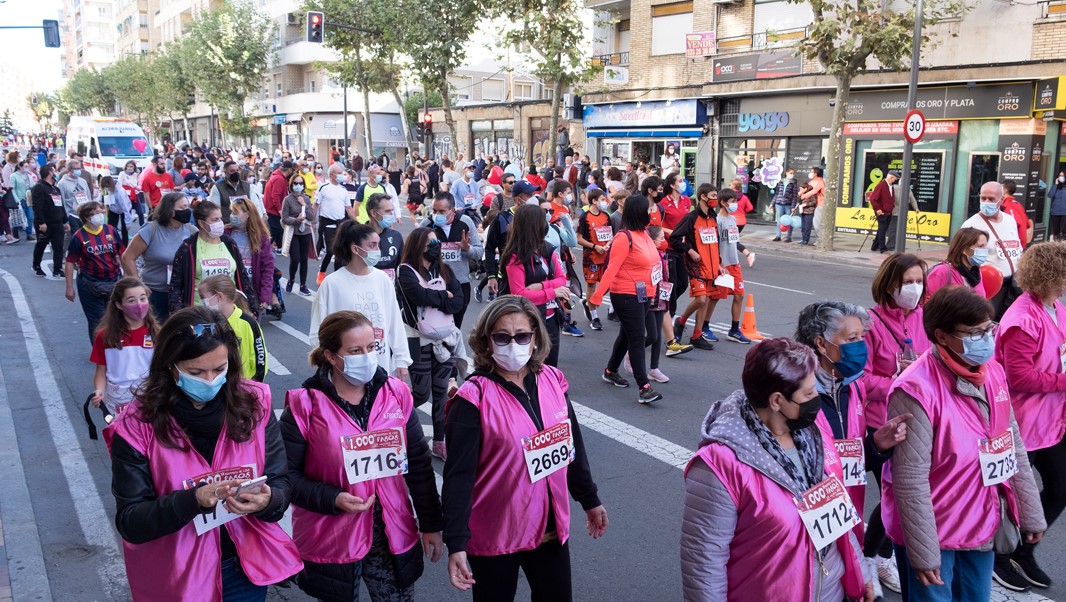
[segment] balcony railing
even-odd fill
[[[795,28],[783,30],[766,31],[750,35],[719,38],[717,42],[718,52],[727,53],[749,50],[759,50],[771,48],[793,46],[807,37],[807,28]]]
[[[305,87],[299,87],[297,88],[290,88],[286,89],[286,95],[291,95],[302,94],[308,92],[308,89]]]
[[[630,53],[627,51],[617,53],[600,55],[594,56],[590,58],[590,65],[594,67],[607,66],[625,66],[629,64],[630,57]]]
[[[1066,1],[1060,0],[1041,0],[1039,3],[1041,7],[1041,18],[1066,18]]]

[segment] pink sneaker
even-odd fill
[[[667,383],[670,379],[662,372],[658,368],[649,370],[648,375],[649,379],[653,380],[660,383]]]
[[[446,461],[446,446],[444,441],[433,441],[431,448],[431,455]]]

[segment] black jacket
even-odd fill
[[[397,269],[396,282],[397,299],[401,308],[404,323],[413,328],[418,329],[416,313],[418,307],[432,307],[440,310],[446,314],[454,315],[462,311],[465,305],[463,292],[460,284],[454,276],[447,281],[447,291],[432,290],[422,286],[413,267],[402,263]],[[437,277],[438,271],[430,270],[431,279]],[[447,296],[448,292],[452,293],[451,297]]]
[[[174,312],[193,305],[196,282],[195,273],[196,250],[198,234],[193,234],[182,243],[175,254],[169,290],[169,311]],[[249,307],[255,312],[259,307],[258,295],[252,282],[247,276],[243,266],[242,256],[237,245],[229,236],[223,235],[221,241],[229,251],[237,267],[234,272],[236,287],[244,293]]]
[[[61,196],[60,190],[55,186],[41,179],[37,184],[33,186],[30,193],[34,217],[34,226],[38,227],[43,224],[49,226],[67,224],[67,213],[61,201],[57,207],[53,200],[53,195]]]

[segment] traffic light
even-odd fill
[[[307,42],[322,44],[323,42],[324,16],[322,12],[311,11],[306,13],[307,23]]]
[[[38,96],[37,94],[33,94],[31,97],[31,105],[37,105],[39,101]]]
[[[425,130],[427,134],[432,132],[432,125],[433,119],[432,114],[426,112],[423,117],[423,125]]]
[[[59,31],[59,25],[57,20],[43,20],[42,25],[44,32],[45,47],[50,48],[59,48],[61,45],[61,41]]]

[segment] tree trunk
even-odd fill
[[[446,76],[439,79],[440,83],[438,89],[438,91],[442,98],[442,103],[444,111],[446,124],[449,130],[456,157],[460,154],[465,154],[463,142],[459,137],[455,119],[454,118],[450,101],[449,87]],[[464,158],[468,161],[473,161],[473,156]],[[428,94],[427,90],[424,94]]]
[[[362,90],[364,106],[363,109],[364,131],[367,150],[367,157],[372,157],[374,156],[370,123],[369,91],[368,86],[363,86]]]
[[[558,149],[556,142],[557,141],[560,109],[562,92],[562,79],[556,79],[553,84],[553,94],[550,111],[551,111],[548,142],[548,148],[550,153],[550,157],[557,159]],[[549,157],[545,157],[545,166]],[[556,163],[557,167],[562,163]]]
[[[850,73],[837,75],[837,86],[826,165],[824,202],[821,223],[818,233],[818,245],[821,250],[833,251],[833,238],[835,231],[835,209],[840,204],[839,189],[840,170],[844,167],[841,151],[843,139],[843,130],[852,77]]]

